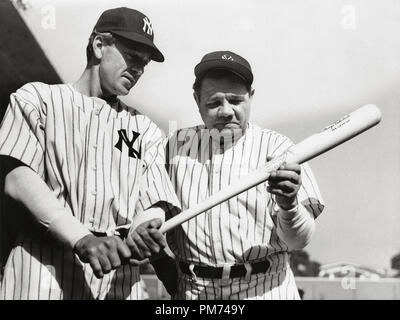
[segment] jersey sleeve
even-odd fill
[[[301,165],[301,176],[302,184],[298,193],[298,201],[312,214],[315,219],[321,214],[323,210],[325,205],[315,178],[313,173],[308,163],[306,162]],[[280,155],[294,144],[290,139],[282,135],[275,133],[275,137],[269,140],[272,144],[269,149],[271,150],[270,156],[275,157]]]
[[[164,137],[160,129],[153,123],[153,127],[149,129],[147,135],[151,136],[145,145],[144,152],[144,169],[141,183],[139,191],[139,200],[136,207],[136,212],[139,213],[156,204],[164,207],[166,211],[176,209],[180,210],[180,205],[166,170],[165,164],[166,160],[165,158]]]
[[[27,84],[11,95],[9,104],[2,122],[0,126],[0,155],[10,156],[19,160],[30,167],[42,177],[44,176],[44,154],[45,144],[44,121],[44,103],[40,96],[37,92],[33,84]]]

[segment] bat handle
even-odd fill
[[[175,223],[175,221],[172,217],[171,219],[164,222],[160,228],[160,232],[164,234],[176,227],[181,223]],[[181,214],[185,212],[184,210]],[[183,221],[184,222],[188,220]]]

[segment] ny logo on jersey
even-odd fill
[[[144,25],[143,26],[143,31],[147,33],[147,34],[151,36],[153,34],[153,30],[152,25],[148,17],[144,17],[146,18],[143,18]]]
[[[123,142],[127,145],[128,149],[128,156],[134,158],[141,159],[141,143],[139,147],[139,151],[138,151],[133,148],[133,145],[136,140],[140,135],[139,133],[132,131],[133,136],[131,140],[128,139],[127,133],[125,129],[120,129],[122,130],[118,130],[119,139],[115,146],[118,149],[122,152],[122,148]]]

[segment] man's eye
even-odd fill
[[[229,103],[233,105],[239,105],[242,101],[238,99],[231,99],[233,100],[229,100]]]
[[[132,61],[132,56],[128,54],[125,54],[124,56],[124,60],[125,59],[129,61]]]
[[[215,108],[219,106],[221,104],[217,101],[213,101],[215,102],[210,102],[206,104],[208,108]]]
[[[134,60],[135,60],[136,57],[133,55],[128,53],[127,55],[126,53],[126,58],[131,61]]]

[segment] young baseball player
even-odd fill
[[[132,256],[132,248],[146,246],[158,253],[165,245],[165,240],[154,231],[162,224],[159,219],[151,219],[137,229],[130,230],[135,214],[144,214],[150,217],[169,208],[180,207],[165,170],[161,131],[149,118],[122,103],[116,96],[127,95],[143,73],[145,66],[152,60],[161,62],[165,59],[153,42],[154,32],[149,18],[140,12],[129,8],[117,8],[103,12],[96,24],[87,46],[87,66],[79,80],[71,84],[51,85],[36,82],[26,84],[10,97],[10,103],[0,129],[0,154],[20,161],[5,176],[4,190],[7,195],[24,205],[38,223],[20,235],[7,261],[1,286],[0,299],[141,299],[140,277],[138,267],[126,263]]]
[[[300,299],[294,277],[289,265],[290,250],[305,248],[314,231],[314,220],[322,211],[324,206],[312,172],[307,164],[287,163],[271,174],[268,182],[256,186],[190,220],[168,233],[167,239],[179,266],[179,278],[176,299]],[[263,129],[248,121],[254,92],[252,87],[253,75],[249,62],[229,50],[208,53],[195,68],[194,97],[204,124],[194,127],[179,130],[170,136],[166,144],[166,152],[168,159],[168,172],[183,210],[193,206],[254,170],[266,164],[270,159],[279,155],[293,144],[287,137],[268,129]]]

